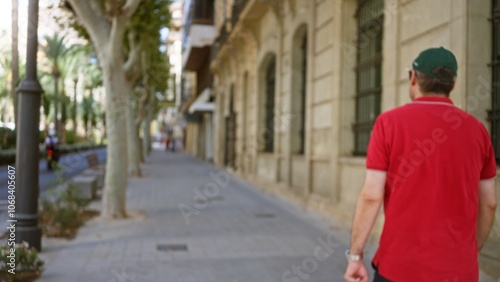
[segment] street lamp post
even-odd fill
[[[38,179],[39,171],[38,167],[39,161],[39,128],[40,104],[42,89],[37,78],[38,22],[38,0],[30,0],[28,8],[28,30],[26,64],[26,74],[25,78],[21,83],[18,89],[18,105],[19,115],[16,145],[16,208],[15,212],[16,226],[16,242],[20,243],[24,241],[38,250],[41,250],[41,230],[38,224],[38,204],[39,186]]]

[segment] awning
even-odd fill
[[[215,111],[215,105],[213,102],[209,102],[211,93],[211,88],[207,88],[203,90],[203,91],[196,99],[191,105],[189,108],[189,113],[191,114],[197,112],[211,112]]]

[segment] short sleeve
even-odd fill
[[[376,121],[373,128],[368,147],[366,163],[366,168],[371,169],[387,171],[389,166],[389,151],[387,145],[386,132],[386,128],[384,128],[384,124],[383,120],[380,115]]]
[[[481,178],[479,179],[488,179],[492,178],[496,176],[497,167],[496,166],[496,160],[493,148],[491,142],[488,137],[487,142],[487,147],[485,159],[481,172]]]

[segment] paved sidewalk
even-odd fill
[[[130,281],[215,282],[270,282],[274,281],[295,282],[301,281],[320,282],[343,281],[342,277],[345,265],[344,252],[347,246],[338,240],[341,233],[324,221],[284,201],[263,193],[240,178],[182,153],[167,154],[163,151],[154,151],[144,166],[144,178],[129,180],[127,195],[127,209],[131,215],[129,219],[113,221],[92,220],[80,229],[76,238],[70,241],[44,238],[42,258],[46,261],[46,270],[38,281],[65,282],[71,281],[120,282]]]
[[[183,153],[166,153],[162,150],[153,152],[143,167],[145,177],[128,180],[127,207],[129,218],[115,221],[92,220],[80,229],[76,238],[71,240],[44,238],[42,258],[46,261],[45,270],[39,282],[202,282],[336,282],[341,281],[346,263],[343,254],[349,239],[348,232],[292,204],[262,192],[237,176],[233,175]],[[375,247],[371,245],[366,248],[366,263],[371,260]],[[483,274],[480,282],[497,282]],[[97,201],[91,205],[98,210],[101,203]]]

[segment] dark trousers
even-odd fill
[[[378,273],[378,270],[376,266],[372,264],[372,267],[375,269],[374,278],[373,282],[391,282],[391,281],[382,276]]]

